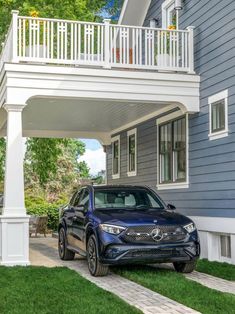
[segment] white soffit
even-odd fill
[[[142,26],[144,22],[146,16],[151,2],[151,0],[125,0],[122,9],[118,23],[118,24],[123,25],[125,25]]]

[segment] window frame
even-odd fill
[[[120,177],[120,158],[121,154],[120,151],[120,135],[117,135],[119,136],[112,137],[111,141],[112,149],[112,179],[119,179]],[[114,174],[114,143],[117,142],[118,140],[118,172]]]
[[[135,128],[136,129],[129,130],[127,133],[127,175],[128,177],[132,176],[136,176],[137,174],[137,129]],[[129,141],[130,137],[133,136],[134,134],[135,140],[135,169],[136,170],[130,171],[130,153],[129,148],[130,150]]]
[[[219,257],[220,261],[225,262],[231,263],[232,257],[232,247],[231,243],[232,243],[231,235],[229,234],[228,234],[223,233],[219,234]],[[230,238],[230,252],[231,256],[229,257],[222,256],[222,252],[221,239],[222,235],[223,237],[227,237]],[[227,251],[227,246],[226,249]]]
[[[209,109],[209,135],[208,133],[209,140],[214,140],[222,138],[228,136],[228,90],[225,90],[221,92],[209,97],[208,99]],[[221,130],[215,131],[213,133],[212,128],[212,106],[220,101],[224,101],[225,122],[225,128]]]
[[[183,115],[181,111],[177,111],[165,116],[161,117],[156,120],[157,128],[157,184],[156,186],[158,190],[180,189],[184,189],[189,187],[189,162],[188,158],[189,154],[188,150],[189,146],[188,131],[188,114],[184,114]],[[175,121],[184,117],[185,117],[185,143],[186,173],[185,180],[183,181],[172,181],[168,183],[161,183],[160,179],[161,177],[161,173],[160,168],[161,170],[160,157],[160,127],[165,124]],[[174,162],[173,149],[172,151],[172,165],[173,177],[174,175],[174,168],[173,164]]]
[[[171,24],[169,26],[169,12],[171,12],[173,7],[174,10],[175,4],[175,0],[165,0],[162,4],[162,27],[163,29],[167,29]],[[179,20],[178,15],[178,10],[176,10],[176,29],[178,29],[178,24]]]

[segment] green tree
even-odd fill
[[[6,147],[6,143],[4,138],[0,138],[0,181],[1,183],[4,179],[4,175],[5,161],[5,155]]]
[[[85,144],[78,140],[70,139],[37,138],[29,138],[26,143],[27,149],[25,158],[26,184],[30,186],[37,181],[41,188],[45,188],[48,183],[54,181],[62,181],[69,184],[72,180],[70,176],[84,177],[89,177],[89,169],[85,163],[78,163],[77,159],[85,153]]]
[[[21,16],[28,16],[33,11],[37,11],[40,17],[51,18],[56,18],[77,20],[86,21],[100,21],[104,15],[103,9],[111,14],[117,11],[120,5],[119,1],[115,0],[113,5],[107,6],[110,0],[55,0],[57,1],[51,0],[0,0],[0,42],[4,42],[4,37],[7,32],[11,19],[11,10],[19,10]]]

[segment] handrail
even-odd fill
[[[164,71],[176,71],[190,73],[194,73],[193,27],[189,27],[185,30],[174,30],[146,27],[112,24],[107,19],[102,23],[98,23],[48,18],[37,18],[18,15],[18,11],[13,11],[13,21],[9,30],[7,39],[0,58],[0,67],[5,62],[36,62],[45,63],[93,66],[108,68],[123,68]]]

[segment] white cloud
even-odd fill
[[[96,175],[99,171],[104,170],[105,170],[106,166],[106,155],[103,151],[103,148],[99,148],[101,149],[95,150],[86,149],[86,150],[85,154],[78,159],[79,163],[81,161],[85,161],[90,169],[90,173],[93,175]]]

